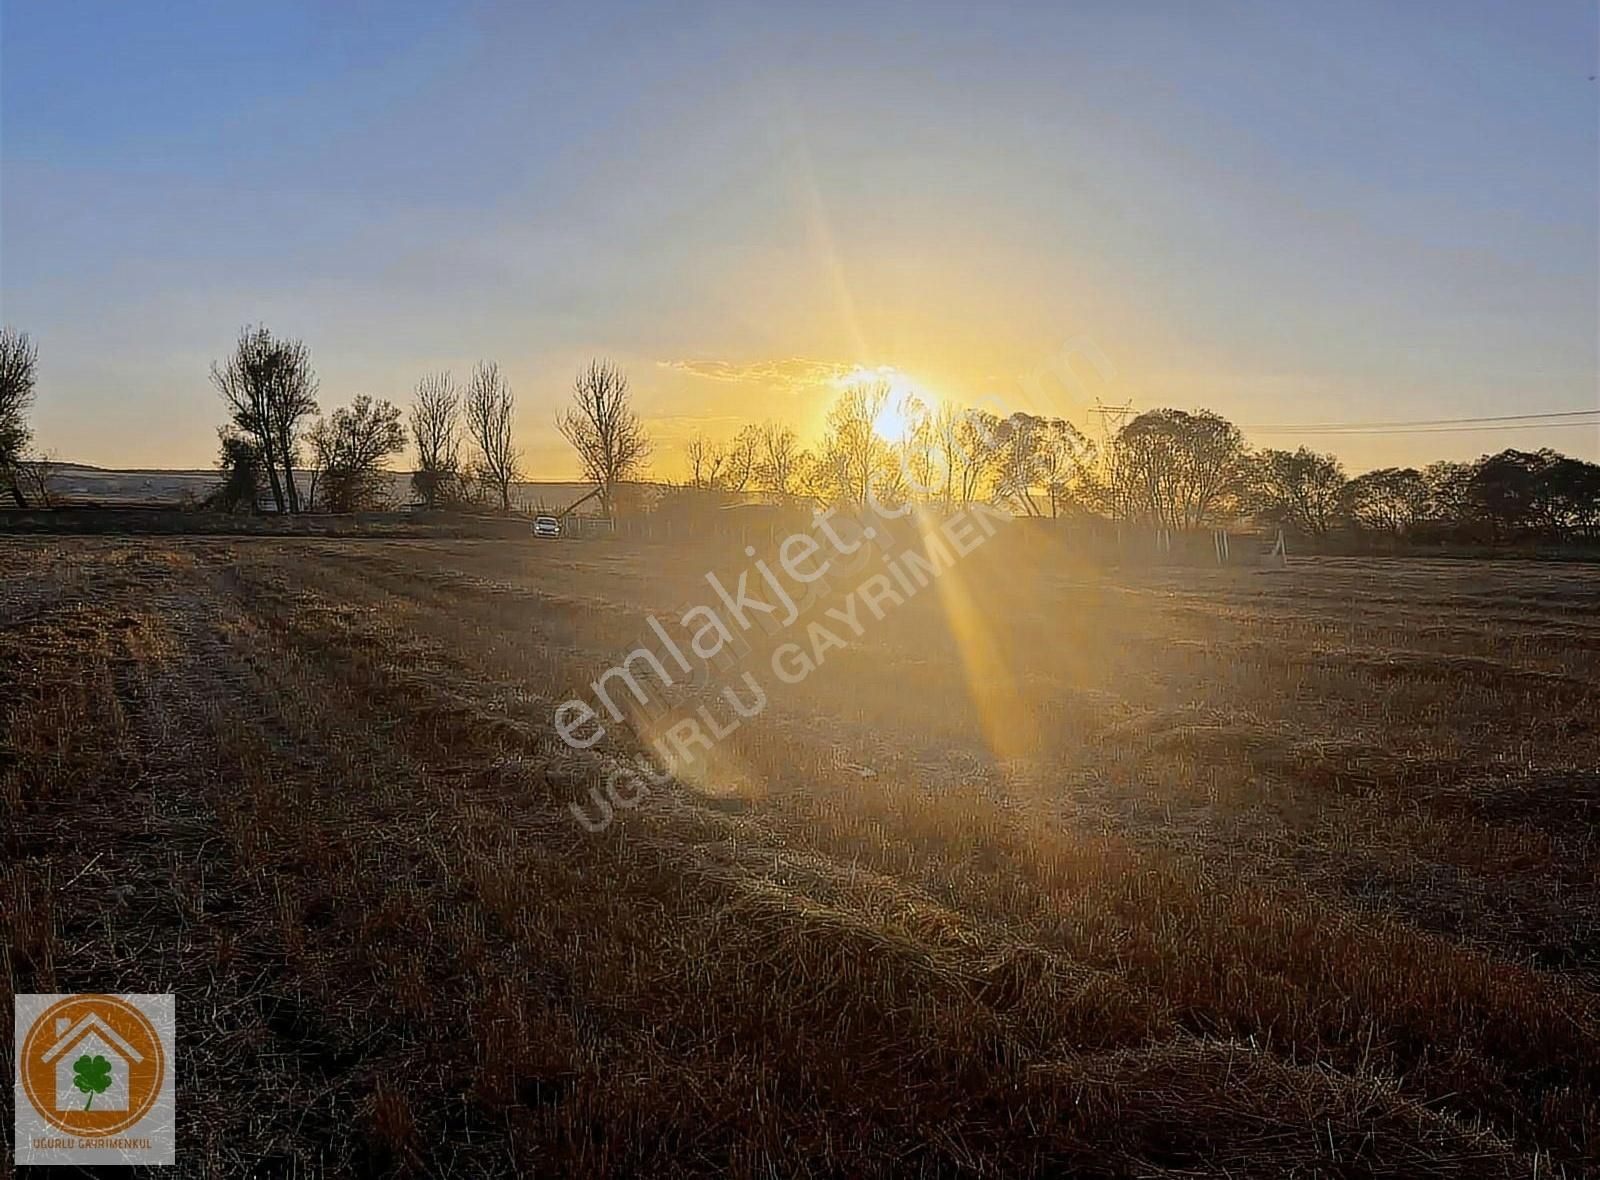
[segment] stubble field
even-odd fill
[[[739,554],[598,542],[58,538],[0,540],[0,936],[13,991],[174,991],[178,998],[179,1174],[678,1175],[1551,1176],[1600,1173],[1600,577],[1592,566],[1307,560],[1284,570],[1091,571],[1043,548],[998,540],[850,642],[798,685],[773,683],[765,710],[718,745],[712,771],[655,788],[594,833],[576,818],[608,763],[555,737],[551,713],[637,640],[647,614],[680,608],[707,570],[738,571]]]

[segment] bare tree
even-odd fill
[[[1075,502],[1082,504],[1092,487],[1097,461],[1097,446],[1070,422],[1061,418],[1045,419],[1040,440],[1038,472],[1049,498],[1052,518],[1059,516],[1062,508]]]
[[[285,490],[291,513],[301,511],[295,472],[299,459],[298,440],[302,421],[318,411],[316,396],[318,383],[311,365],[309,351],[302,341],[279,341],[268,401],[269,422],[284,469]]]
[[[1000,422],[996,434],[995,478],[996,490],[1029,517],[1045,515],[1033,492],[1038,488],[1046,494],[1050,517],[1058,517],[1062,504],[1083,487],[1093,466],[1094,447],[1072,424],[1061,418],[1046,418],[1017,412]]]
[[[301,508],[295,472],[302,421],[317,410],[316,396],[317,384],[306,345],[297,340],[277,339],[264,327],[242,329],[234,352],[225,365],[212,364],[211,377],[228,406],[231,422],[239,434],[257,447],[278,512],[299,512]]]
[[[689,487],[706,490],[719,487],[727,455],[723,446],[707,437],[703,431],[696,431],[685,445],[685,455],[689,468]]]
[[[945,474],[942,500],[947,511],[955,502],[963,506],[982,498],[996,471],[999,455],[1001,420],[992,412],[960,408],[947,403],[940,406],[933,420],[934,448],[937,462]]]
[[[267,378],[268,358],[273,343],[267,329],[242,329],[234,353],[225,366],[214,362],[211,369],[211,378],[226,402],[233,429],[249,443],[258,457],[267,476],[276,511],[284,513],[286,506],[273,433],[269,426]]]
[[[617,484],[641,472],[652,448],[638,415],[632,410],[628,379],[621,369],[610,362],[594,360],[576,377],[572,404],[557,417],[558,429],[577,451],[584,476],[599,486],[603,511],[609,517],[613,514]]]
[[[723,485],[728,491],[743,492],[757,476],[762,442],[761,428],[753,424],[747,424],[726,444]]]
[[[433,508],[456,497],[460,473],[460,395],[449,373],[427,375],[418,383],[410,418],[411,435],[418,454],[418,468],[412,476],[412,486],[427,507]]]
[[[341,407],[316,423],[308,435],[314,455],[314,480],[322,487],[325,510],[338,513],[357,511],[381,503],[385,496],[383,466],[389,455],[404,451],[406,436],[401,423],[401,411],[390,403],[359,395],[349,408]]]
[[[23,470],[24,457],[32,437],[26,417],[33,401],[38,350],[27,334],[6,327],[0,330],[0,480],[19,507],[27,507],[26,476]]]
[[[520,456],[513,443],[514,396],[495,362],[484,362],[476,367],[466,389],[464,411],[467,432],[478,451],[478,475],[499,495],[501,511],[510,511],[510,486],[518,478]]]
[[[947,495],[950,472],[942,465],[936,414],[925,405],[918,401],[908,407],[905,435],[899,445],[900,460],[909,494],[929,502]]]
[[[718,442],[708,438],[703,431],[697,431],[685,445],[684,454],[689,467],[689,486],[702,489],[742,492],[758,477],[762,443],[761,428],[751,424],[743,427],[730,441]]]
[[[799,492],[807,459],[794,429],[768,422],[761,429],[756,479],[762,490],[779,497],[788,497]]]
[[[59,463],[53,454],[35,453],[32,457],[23,459],[14,465],[15,489],[20,489],[19,504],[48,508],[56,507],[57,503],[53,489]]]
[[[842,504],[861,506],[873,495],[881,502],[897,501],[903,489],[902,473],[894,448],[874,427],[892,392],[886,381],[855,385],[843,391],[828,412],[817,461],[818,492],[826,498]]]
[[[1034,489],[1042,482],[1041,459],[1042,420],[1032,415],[1016,413],[1001,421],[997,437],[999,445],[997,457],[995,487],[996,493],[1026,516],[1039,516],[1043,513],[1033,494]]]

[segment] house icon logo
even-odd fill
[[[127,998],[100,994],[78,994],[61,998],[38,1013],[21,1033],[18,1057],[19,1102],[24,1096],[35,1113],[53,1128],[80,1140],[115,1136],[140,1122],[158,1101],[169,1068],[169,1049],[149,1016]]]

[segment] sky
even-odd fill
[[[1352,470],[1546,445],[1600,459],[1600,427],[1322,435],[1294,425],[1398,422],[1593,408],[1600,404],[1600,98],[1597,7],[1590,2],[890,4],[184,3],[6,2],[0,13],[0,314],[39,344],[38,444],[60,459],[116,467],[204,467],[214,462],[222,406],[206,375],[247,323],[306,340],[329,408],[364,393],[406,406],[422,374],[496,359],[519,397],[518,440],[534,478],[568,479],[576,466],[552,425],[580,364],[597,355],[624,365],[668,476],[688,435],[770,418],[814,431],[842,373],[887,366],[927,395],[1066,416],[1095,434],[1095,403],[1212,408],[1239,423],[1254,444],[1335,450]]]

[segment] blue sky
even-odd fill
[[[1596,7],[1590,3],[873,5],[5,4],[0,29],[0,294],[5,322],[32,332],[42,349],[37,434],[59,457],[108,465],[209,465],[221,414],[205,372],[248,321],[307,339],[330,406],[365,392],[404,404],[422,372],[498,358],[521,398],[519,434],[536,475],[571,473],[550,423],[579,362],[596,353],[625,363],[666,465],[685,433],[768,416],[814,425],[833,369],[890,364],[944,396],[1010,398],[1069,341],[1089,341],[1111,366],[1093,389],[1058,389],[1053,407],[1082,421],[1088,397],[1218,409],[1243,425],[1409,419],[1594,407],[1597,403],[1597,160]],[[1355,468],[1544,443],[1596,457],[1600,439],[1594,429],[1338,437],[1257,436],[1260,443],[1330,445]]]

